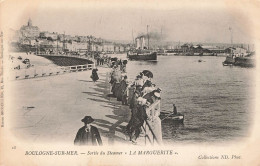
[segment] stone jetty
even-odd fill
[[[73,145],[74,138],[79,128],[83,126],[81,119],[87,115],[92,116],[95,120],[92,124],[99,129],[104,145],[109,145],[132,144],[124,133],[125,127],[129,122],[131,115],[131,111],[127,105],[123,105],[114,98],[109,97],[110,92],[111,94],[110,75],[111,69],[106,67],[98,67],[99,80],[95,83],[90,78],[91,74],[90,70],[79,72],[78,71],[67,74],[56,75],[51,77],[38,77],[31,79],[12,80],[6,88],[10,92],[8,96],[10,103],[14,103],[9,107],[8,114],[16,121],[9,120],[8,126],[10,126],[12,133],[16,138],[35,143],[64,143]],[[145,145],[145,138],[143,134],[138,139],[138,145]]]

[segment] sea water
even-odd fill
[[[158,56],[157,62],[145,61],[128,61],[127,68],[127,73],[129,80],[134,80],[137,74],[144,70],[149,70],[153,72],[154,77],[152,82],[162,89],[161,100],[161,110],[168,111],[173,111],[173,102],[177,107],[178,112],[183,113],[185,117],[183,124],[178,124],[162,121],[162,129],[164,142],[168,143],[179,142],[177,143],[224,142],[237,140],[241,140],[249,136],[250,125],[253,120],[254,103],[255,99],[254,89],[256,84],[254,79],[255,68],[247,68],[224,66],[222,64],[226,57],[204,56]]]

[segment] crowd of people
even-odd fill
[[[111,91],[113,96],[117,98],[118,101],[122,101],[122,105],[128,105],[131,110],[131,118],[126,128],[126,132],[133,144],[137,143],[136,141],[140,134],[145,120],[149,120],[153,116],[146,112],[146,108],[153,104],[158,100],[160,100],[161,89],[156,87],[156,85],[152,82],[153,74],[150,70],[145,70],[138,74],[136,78],[132,83],[127,80],[128,79],[124,69],[125,68],[124,63],[120,63],[121,60],[118,60],[113,63],[110,83],[112,87]],[[159,117],[159,111],[157,115]]]
[[[107,65],[107,66],[112,68],[114,66],[120,67],[120,70],[125,73],[126,72],[126,68],[127,60],[123,60],[116,58],[112,58],[106,55],[96,54],[94,57],[94,58],[96,62],[96,66],[100,66]]]
[[[96,66],[100,66],[107,65],[111,64],[111,57],[107,56],[109,55],[101,54],[94,54],[94,58],[96,62]]]
[[[121,101],[123,105],[127,105],[131,110],[131,116],[130,120],[125,129],[125,133],[129,136],[129,140],[134,144],[137,144],[137,139],[142,131],[142,127],[145,121],[151,121],[153,117],[159,117],[160,113],[159,109],[155,107],[152,115],[151,111],[147,112],[147,108],[157,101],[161,99],[160,97],[161,89],[156,87],[156,86],[152,81],[153,77],[153,73],[149,70],[145,70],[139,73],[136,78],[133,82],[128,81],[128,78],[126,74],[126,70],[127,60],[123,60],[115,58],[108,58],[103,60],[112,68],[110,83],[112,87],[111,90],[112,94],[110,95],[114,97],[119,101]],[[86,117],[82,120],[85,124],[78,132],[74,142],[76,146],[77,145],[90,144],[94,145],[93,142],[97,142],[102,145],[102,142],[100,136],[97,129],[90,125],[87,125],[94,121],[91,117]],[[91,77],[95,83],[99,78],[97,73],[98,69],[93,69]],[[97,137],[92,136],[97,134]],[[102,65],[102,63],[98,65]]]

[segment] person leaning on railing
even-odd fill
[[[141,127],[143,126],[144,122],[147,118],[146,110],[146,106],[147,100],[141,97],[137,98],[137,107],[136,105],[137,112],[135,118],[136,121],[134,123],[135,131],[133,136],[131,137],[132,139],[133,144],[136,144],[137,143],[136,140],[139,136],[141,132]]]
[[[159,145],[160,144],[162,143],[161,122],[161,121],[159,117],[160,113],[160,91],[162,90],[158,89],[154,91],[150,93],[151,94],[143,97],[150,97],[147,99],[146,108],[146,112],[147,118],[146,122],[149,127],[149,131],[150,129],[153,136],[153,137]]]
[[[147,101],[146,105],[147,107],[147,108],[151,106],[157,101],[161,99],[160,96],[160,89],[157,89],[153,91],[149,93],[148,93],[142,97],[145,98]],[[160,115],[160,111],[157,105],[154,109],[153,107],[153,111],[146,112],[146,113],[148,117],[148,119],[152,119],[153,121],[153,117],[158,117]]]
[[[126,127],[126,131],[130,138],[130,142],[131,140],[133,144],[137,144],[136,140],[139,136],[141,131],[141,126],[143,125],[144,121],[147,117],[146,116],[145,110],[143,106],[145,105],[146,101],[146,99],[141,98],[140,95],[142,94],[138,90],[134,92],[134,96],[132,97],[130,105],[131,111],[131,118],[127,126]]]
[[[154,90],[151,92],[144,95],[143,98],[147,99],[147,102],[149,102],[149,105],[153,104],[155,101],[160,99],[160,92],[159,88],[155,90]]]

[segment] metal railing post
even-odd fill
[[[147,140],[146,136],[147,138],[146,128],[147,124],[146,126],[146,122],[144,122],[145,124],[145,146],[146,144],[146,138]]]
[[[150,143],[153,145],[154,145],[154,142],[158,142],[156,143],[160,144],[160,142],[155,134],[155,131],[154,133],[153,129],[150,124],[149,124],[147,120],[146,119],[144,123],[146,124],[143,124],[143,128],[145,129],[145,145],[146,143],[146,137],[148,138]],[[147,114],[150,114],[152,118],[152,122],[151,120],[152,124],[154,122],[155,114],[155,107],[158,106],[159,106],[159,110],[160,108],[160,100],[158,100],[149,107],[146,110]],[[147,125],[149,130],[151,134],[152,139],[151,137],[150,139],[150,136],[147,134],[146,129],[147,131],[146,127]],[[157,134],[161,134],[161,132],[157,133],[159,132],[156,132]],[[161,136],[158,135],[159,139]]]

